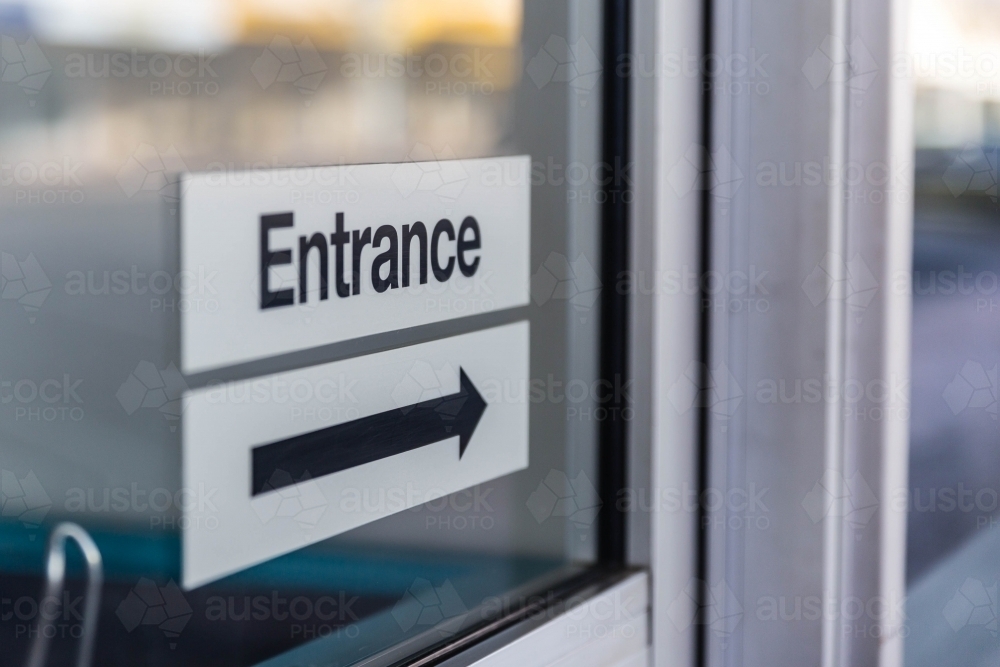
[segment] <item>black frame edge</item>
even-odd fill
[[[618,178],[604,186],[601,216],[601,269],[600,378],[611,383],[613,387],[627,387],[629,375],[629,290],[619,290],[619,283],[630,265],[630,244],[628,190],[619,189]],[[630,164],[631,118],[631,85],[627,63],[631,50],[631,0],[604,0],[602,158],[606,169],[627,170]],[[603,505],[598,518],[597,562],[605,566],[623,566],[627,561],[626,514],[620,503],[627,481],[628,432],[625,411],[630,408],[626,392],[616,390],[606,419],[600,423],[598,460],[599,492]]]
[[[712,266],[711,230],[712,226],[712,199],[711,190],[706,180],[711,168],[711,152],[713,140],[713,106],[712,101],[713,77],[706,66],[701,73],[702,92],[701,99],[701,143],[703,148],[700,169],[703,181],[700,185],[700,242],[699,275],[705,276]],[[709,515],[704,503],[699,502],[697,513],[695,564],[698,609],[694,625],[695,639],[694,664],[698,667],[708,665],[708,583]],[[710,443],[711,413],[706,401],[699,398],[696,407],[698,414],[696,442],[698,498],[708,488],[710,481]],[[699,335],[700,388],[711,387],[710,367],[711,355],[711,310],[704,305],[707,301],[706,281],[700,280],[698,325]],[[714,21],[713,0],[702,0],[702,54],[707,57],[714,49]]]

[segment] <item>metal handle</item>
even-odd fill
[[[81,641],[76,662],[77,667],[90,667],[95,643],[101,592],[103,581],[103,569],[100,551],[86,530],[74,523],[60,523],[53,530],[49,539],[46,558],[45,587],[43,599],[61,600],[65,582],[66,558],[66,541],[71,538],[80,548],[85,558],[88,574],[88,580]],[[54,626],[54,620],[39,614],[38,632],[32,645],[27,667],[44,667],[51,638],[49,628]]]

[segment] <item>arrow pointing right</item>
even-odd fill
[[[252,495],[256,496],[294,484],[307,475],[316,478],[379,460],[457,436],[459,440],[459,455],[461,459],[478,424],[488,406],[464,371],[460,368],[460,387],[457,393],[355,420],[254,448],[252,452]],[[289,474],[272,477],[279,470]]]

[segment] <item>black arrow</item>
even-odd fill
[[[464,371],[460,368],[460,388],[457,393],[374,415],[254,448],[252,452],[252,496],[293,485],[305,479],[320,477],[432,444],[459,435],[459,457],[462,457],[487,405]]]

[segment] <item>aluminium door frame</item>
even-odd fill
[[[636,419],[630,426],[629,490],[647,501],[629,512],[628,562],[649,567],[653,665],[753,665],[796,664],[901,666],[905,618],[892,601],[905,598],[905,512],[890,500],[907,485],[908,419],[898,418],[866,423],[848,419],[842,399],[833,400],[819,410],[769,411],[750,403],[761,371],[776,377],[828,376],[841,385],[849,378],[909,384],[910,295],[891,289],[894,279],[910,272],[912,234],[912,83],[891,67],[907,51],[907,0],[679,0],[675,2],[635,0],[633,152],[637,172],[633,222],[632,376],[635,380]],[[776,276],[772,301],[783,307],[765,324],[752,324],[747,315],[703,308],[714,295],[670,289],[664,277],[689,273],[745,271],[756,264]],[[762,586],[776,595],[817,594],[826,607],[851,599],[888,601],[876,637],[846,634],[836,613],[813,623],[756,623],[754,606]],[[854,162],[883,165],[890,175],[887,183],[833,181],[812,192],[790,187],[778,192],[755,189],[754,175],[761,160],[812,159],[815,151],[841,169]],[[662,499],[684,489],[731,491],[755,480],[771,485],[771,531],[748,537],[726,529],[734,514],[702,508],[677,511]],[[847,521],[843,497],[817,522],[806,515],[801,501],[818,483],[830,488],[855,474],[863,476],[879,501],[875,518],[859,532]],[[847,261],[833,262],[829,296],[816,306],[807,301],[803,282],[826,255],[862,259],[880,286],[861,320],[852,314]],[[685,57],[750,55],[753,48],[770,56],[767,103],[736,94],[746,73],[671,68]],[[699,395],[719,383],[712,370],[732,367],[743,403],[723,424]],[[802,70],[811,55],[833,43],[832,72],[815,87]],[[858,96],[859,59],[853,48],[859,42],[867,46],[879,74]],[[723,639],[711,620],[739,614],[737,629]],[[905,416],[908,397],[893,394],[882,407]],[[796,358],[788,342],[812,349],[812,359]],[[717,188],[737,176],[744,179],[742,191]],[[786,442],[763,439],[790,431],[801,435]],[[686,381],[695,384],[692,401],[682,399]],[[685,174],[696,173],[702,180],[685,183]]]

